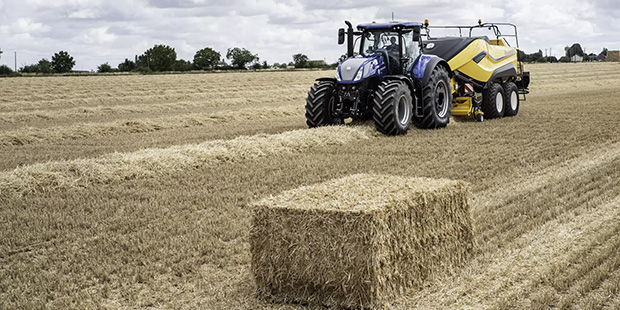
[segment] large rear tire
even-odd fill
[[[500,118],[504,116],[505,107],[504,100],[504,93],[503,89],[501,85],[497,83],[491,83],[489,87],[483,92],[483,100],[481,106],[483,112],[486,119]]]
[[[504,116],[516,116],[518,112],[520,104],[519,98],[518,89],[516,84],[512,82],[507,82],[509,83],[504,84],[504,88],[505,108]]]
[[[404,82],[396,80],[389,80],[381,82],[378,87],[374,97],[373,112],[373,118],[376,129],[382,133],[388,135],[401,135],[406,134],[410,126],[413,108],[411,92],[409,88]]]
[[[450,81],[447,70],[442,66],[436,66],[433,70],[427,83],[423,88],[423,96],[422,100],[423,110],[423,116],[420,118],[414,117],[413,121],[418,128],[429,129],[443,128],[447,126],[451,112],[452,102],[452,95]]]
[[[332,112],[334,111],[335,105],[333,95],[333,91],[336,84],[331,81],[320,81],[315,83],[308,93],[308,96],[306,100],[305,113],[307,125],[311,128],[323,126],[343,124],[343,118],[333,117]]]

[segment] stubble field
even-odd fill
[[[376,133],[371,123],[307,130],[304,115],[305,96],[315,78],[334,75],[329,71],[132,76],[52,77],[0,79],[0,309],[172,308],[177,309],[307,309],[304,305],[271,304],[257,299],[250,270],[249,235],[252,202],[294,188],[357,173],[372,173],[462,180],[470,184],[475,243],[474,257],[466,266],[394,301],[394,309],[620,309],[620,113],[620,63],[591,63],[527,65],[532,76],[531,91],[518,116],[479,123],[453,118],[445,130],[411,130],[406,136],[386,137]]]

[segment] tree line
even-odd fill
[[[202,70],[235,70],[258,69],[279,69],[292,67],[299,68],[318,68],[329,67],[334,68],[338,64],[327,65],[322,61],[310,61],[306,55],[300,53],[292,55],[293,61],[286,63],[274,63],[270,65],[266,61],[260,62],[259,56],[244,48],[234,47],[228,49],[224,57],[217,51],[209,47],[198,50],[192,60],[177,59],[177,54],[175,48],[161,44],[151,47],[140,55],[136,55],[133,60],[127,58],[115,68],[107,62],[97,66],[97,72],[103,73],[108,72],[139,72],[143,73],[156,72]],[[60,51],[52,56],[51,61],[44,58],[33,64],[21,66],[18,71],[22,73],[40,73],[45,74],[70,72],[76,64],[73,58],[67,51]],[[14,72],[7,66],[0,66],[0,74],[10,74]]]
[[[575,43],[569,47],[567,45],[565,48],[565,55],[559,58],[552,56],[544,56],[542,50],[539,49],[539,51],[531,54],[527,54],[519,49],[518,54],[518,60],[525,62],[537,62],[541,63],[550,62],[569,62],[573,61],[574,56],[580,57],[581,61],[600,61],[605,60],[608,50],[607,48],[603,48],[603,50],[598,54],[591,53],[587,54],[583,49],[579,43]]]

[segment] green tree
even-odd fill
[[[182,59],[178,60],[176,60],[173,65],[172,68],[173,71],[181,71],[179,72],[191,71],[192,69],[192,64],[190,61],[186,61]]]
[[[193,62],[196,69],[201,70],[213,69],[217,65],[221,58],[221,54],[218,52],[208,47],[206,47],[196,52],[194,56]]]
[[[39,73],[40,71],[40,67],[37,65],[39,64],[33,64],[29,65],[25,65],[19,69],[19,72],[26,73]]]
[[[130,72],[136,68],[136,64],[132,61],[126,58],[124,62],[120,63],[118,66],[119,71],[124,72]]]
[[[38,63],[38,66],[41,73],[46,74],[50,74],[53,72],[52,68],[52,64],[49,60],[45,59],[41,59]]]
[[[598,54],[600,55],[598,56],[605,56],[606,58],[608,51],[608,49],[607,48],[603,48],[602,52]],[[0,52],[1,54],[1,50]]]
[[[156,72],[167,71],[172,71],[172,67],[176,60],[177,55],[175,49],[165,45],[156,45],[149,49],[142,55],[138,57],[138,67],[147,67]]]
[[[60,51],[60,52],[54,54],[52,58],[51,65],[53,72],[58,73],[65,73],[71,71],[74,66],[75,66],[75,62],[73,58],[68,53],[64,51]]]
[[[267,62],[268,61],[264,61],[262,64],[262,69],[269,69],[270,67]]]
[[[309,60],[307,56],[303,54],[299,53],[297,54],[295,54],[291,57],[293,57],[294,64],[296,68],[304,68],[308,66],[308,60]]]
[[[570,58],[576,55],[579,56],[583,56],[584,54],[583,50],[580,44],[579,43],[575,43],[569,48],[565,48],[566,50],[566,57]]]
[[[234,47],[236,48],[229,48],[227,52],[226,58],[232,61],[233,66],[239,69],[246,69],[246,65],[255,63],[259,61],[258,55],[252,54],[248,49],[242,48]]]
[[[254,63],[252,67],[253,69],[257,70],[262,68],[262,65],[261,64],[257,62],[258,63]]]
[[[98,66],[98,72],[101,73],[108,73],[113,71],[112,67],[110,66],[108,62],[105,63]]]
[[[9,67],[5,65],[0,65],[0,75],[11,75],[13,74],[13,70]]]

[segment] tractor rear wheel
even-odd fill
[[[504,116],[513,116],[517,115],[519,108],[520,103],[519,100],[518,89],[516,84],[512,82],[507,82],[509,83],[504,84],[505,108]]]
[[[427,129],[443,128],[447,126],[451,112],[452,100],[452,95],[449,76],[445,68],[441,66],[437,66],[433,70],[427,83],[423,88],[423,96],[422,100],[423,114],[421,118],[414,117],[413,121],[417,127]]]
[[[481,106],[483,112],[486,119],[500,118],[504,116],[505,107],[504,102],[504,94],[503,89],[501,85],[497,83],[491,83],[489,87],[483,92],[483,100]]]
[[[388,80],[382,82],[378,87],[374,97],[373,112],[374,123],[377,130],[386,135],[399,135],[406,134],[410,126],[413,108],[411,92],[409,88],[404,82],[396,80]]]
[[[322,126],[335,125],[343,124],[343,118],[335,117],[332,114],[335,108],[335,104],[333,94],[335,83],[331,81],[320,81],[315,83],[308,93],[308,96],[306,100],[305,113],[307,125],[311,128]]]

